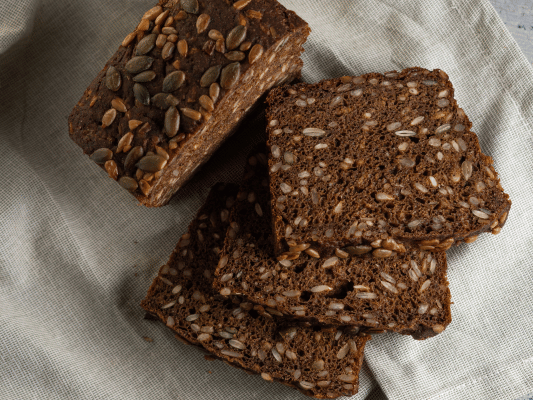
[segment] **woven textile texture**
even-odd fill
[[[102,0],[80,1],[54,0],[2,0],[0,4],[0,399],[125,399],[134,400],[185,399],[304,399],[299,392],[246,374],[223,363],[206,361],[197,349],[179,343],[163,324],[147,321],[139,305],[160,265],[164,263],[215,181],[239,181],[248,150],[263,137],[261,114],[235,134],[165,208],[149,209],[140,206],[75,146],[68,136],[67,116],[86,88],[154,0]],[[493,157],[503,185],[513,202],[509,219],[499,236],[485,235],[471,245],[463,245],[448,252],[453,321],[442,335],[420,342],[395,334],[376,335],[367,346],[360,392],[353,399],[432,399],[517,399],[532,391],[532,101],[533,91],[532,68],[487,0],[402,1],[392,0],[282,0],[283,4],[309,22],[313,31],[305,47],[303,77],[308,83],[326,78],[419,66],[446,70],[456,89],[456,98],[471,119],[485,153]]]

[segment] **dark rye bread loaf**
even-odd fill
[[[160,0],[159,5],[146,12],[136,30],[127,36],[120,47],[87,89],[69,117],[69,135],[87,154],[145,206],[153,207],[165,205],[173,195],[234,131],[240,122],[255,103],[269,88],[300,76],[302,46],[310,31],[306,22],[274,0],[196,0],[168,1]]]
[[[384,74],[372,73],[361,76],[327,80],[311,85],[303,83],[270,91],[267,101],[268,137],[271,196],[276,255],[298,245],[309,244],[324,257],[330,256],[338,248],[353,246],[347,250],[353,254],[371,252],[378,257],[394,256],[410,247],[426,250],[446,250],[454,243],[473,242],[480,233],[492,231],[496,235],[505,223],[511,203],[501,186],[491,158],[482,153],[476,134],[471,131],[472,124],[454,99],[454,89],[446,74],[440,70],[429,71],[421,68],[411,68]]]
[[[263,307],[254,305],[235,297],[231,299],[212,293],[211,285],[213,275],[229,222],[228,209],[235,200],[237,186],[219,184],[214,187],[186,233],[178,243],[167,264],[161,268],[141,305],[146,310],[170,327],[182,341],[199,346],[231,365],[260,374],[266,381],[274,380],[297,388],[307,395],[319,398],[333,398],[343,395],[352,395],[358,391],[358,375],[362,364],[364,345],[370,336],[328,329],[313,328],[293,325],[287,321],[280,321],[264,311]]]
[[[390,258],[375,258],[369,254],[357,257],[349,257],[348,253],[338,250],[335,256],[325,259],[314,258],[305,253],[299,258],[278,261],[274,258],[268,183],[267,158],[262,152],[250,158],[245,177],[230,215],[230,225],[215,275],[214,288],[222,295],[241,295],[251,302],[265,306],[267,312],[280,317],[295,318],[305,322],[339,325],[351,325],[377,332],[385,330],[408,334],[417,339],[424,339],[442,332],[451,321],[449,284],[446,275],[447,264],[445,252],[409,251]]]

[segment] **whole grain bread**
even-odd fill
[[[326,258],[336,250],[352,245],[351,251],[358,253],[370,252],[379,257],[392,257],[411,248],[435,251],[447,250],[453,243],[472,242],[483,232],[499,233],[505,222],[511,205],[508,195],[504,193],[491,159],[481,151],[477,135],[471,131],[472,124],[454,98],[454,89],[446,73],[440,70],[429,71],[421,68],[409,68],[400,72],[378,73],[322,81],[316,84],[299,84],[273,90],[269,93],[267,111],[271,201],[276,254],[280,255],[294,247],[307,244]]]
[[[274,317],[261,307],[236,297],[227,298],[212,292],[211,287],[214,272],[229,223],[228,211],[235,199],[237,186],[229,184],[219,184],[214,187],[186,233],[179,241],[167,264],[162,267],[141,304],[144,309],[170,327],[181,341],[199,346],[208,351],[215,357],[237,367],[260,374],[267,381],[275,380],[298,389],[307,395],[319,398],[333,398],[343,395],[354,395],[358,389],[358,375],[363,359],[363,348],[370,336],[349,331],[317,327],[304,327]]]
[[[258,99],[270,88],[300,76],[302,62],[299,57],[310,30],[306,22],[274,0],[231,1],[205,0],[172,1],[160,0],[159,4],[145,13],[136,29],[124,39],[121,46],[89,86],[69,117],[70,138],[96,163],[147,207],[164,206],[175,193],[233,132]]]
[[[351,258],[348,251],[337,250],[334,256],[320,260],[317,253],[306,246],[301,247],[302,256],[278,260],[274,257],[267,164],[267,156],[261,152],[249,158],[244,179],[230,214],[230,225],[215,275],[214,287],[222,296],[239,295],[254,303],[265,306],[265,311],[272,315],[312,323],[355,326],[360,329],[375,332],[387,330],[411,335],[417,339],[424,339],[442,332],[451,321],[449,284],[446,275],[447,264],[445,252],[431,252],[419,250],[412,250],[387,258],[375,258],[370,253]]]

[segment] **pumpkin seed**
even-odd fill
[[[226,41],[226,46],[228,50],[232,50],[238,47],[245,39],[247,32],[247,28],[242,25],[238,25],[234,28],[233,28],[227,36]]]
[[[135,166],[146,172],[153,172],[151,173],[157,172],[163,169],[167,162],[164,157],[157,155],[147,155],[139,160],[139,161]]]
[[[163,82],[163,92],[167,93],[172,92],[180,88],[185,81],[186,76],[184,72],[182,71],[176,71],[171,73],[166,76]]]
[[[150,57],[146,56],[136,56],[127,62],[125,66],[125,70],[129,73],[133,75],[137,74],[146,70],[150,69],[153,63],[154,59]]]
[[[180,1],[182,9],[186,12],[192,14],[198,14],[199,12],[199,5],[197,0],[182,0]]]
[[[135,179],[131,178],[132,177],[123,176],[119,181],[119,183],[122,187],[131,192],[135,191],[138,187],[138,184]]]
[[[216,65],[207,69],[205,73],[203,75],[200,80],[200,86],[203,87],[208,87],[218,79],[221,69],[221,65]]]
[[[124,166],[125,170],[130,170],[141,157],[143,156],[144,152],[143,148],[140,146],[135,146],[137,147],[132,148],[126,157],[124,162]]]
[[[90,156],[91,160],[98,164],[103,164],[107,161],[112,159],[113,155],[113,152],[109,149],[105,148],[101,148],[97,150]]]
[[[240,76],[240,63],[236,62],[226,66],[221,72],[221,76],[220,81],[222,89],[228,89],[232,88],[238,81]]]
[[[117,91],[120,89],[122,81],[120,72],[113,66],[110,66],[107,71],[106,74],[106,85],[110,91]]]
[[[135,83],[133,89],[135,98],[142,104],[146,105],[150,105],[150,95],[148,89],[144,86],[138,83]]]
[[[166,111],[164,125],[165,131],[168,137],[175,137],[178,132],[179,127],[180,123],[180,116],[178,111],[176,107],[172,106]]]
[[[146,54],[150,52],[155,46],[157,35],[155,34],[150,34],[141,39],[141,40],[137,45],[135,53],[136,56],[141,56]]]
[[[149,71],[145,71],[138,74],[133,77],[134,82],[143,83],[149,82],[155,79],[156,78],[156,74],[154,71],[150,70]]]

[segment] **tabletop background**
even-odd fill
[[[497,12],[530,63],[533,64],[533,0],[489,0]],[[531,393],[517,400],[533,400],[533,393]]]
[[[192,347],[179,345],[164,325],[144,320],[139,303],[157,270],[169,254],[213,182],[220,180],[239,180],[245,155],[259,129],[243,129],[226,143],[189,185],[179,192],[168,207],[151,211],[133,204],[134,200],[86,158],[67,136],[67,116],[85,88],[146,9],[147,0],[95,0],[77,3],[70,0],[1,0],[0,5],[0,159],[0,361],[0,399],[119,400],[205,399],[274,400],[304,399],[298,392],[251,377],[222,363],[207,363]],[[493,156],[505,188],[513,199],[513,211],[501,235],[481,237],[476,244],[450,250],[448,272],[455,301],[452,310],[456,318],[442,335],[422,343],[394,334],[376,335],[367,348],[360,390],[353,400],[417,400],[515,400],[532,391],[532,219],[532,133],[531,2],[490,3],[485,0],[339,0],[331,3],[312,0],[279,0],[311,22],[314,33],[306,44],[304,76],[310,82],[329,77],[417,66],[446,69],[456,87],[456,97],[473,122],[484,151]],[[143,335],[154,339],[153,344],[143,340]]]
[[[533,0],[490,0],[490,2],[494,7],[498,13],[507,28],[520,47],[522,51],[530,63],[533,64]]]

